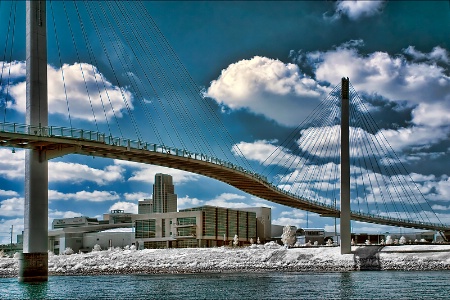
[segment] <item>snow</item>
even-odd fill
[[[285,248],[273,242],[264,245],[254,244],[248,247],[191,248],[175,249],[147,249],[143,250],[127,249],[114,249],[99,251],[95,251],[85,254],[59,255],[49,254],[49,275],[56,275],[130,274],[218,272],[250,272],[273,271],[314,271],[324,272],[370,270],[450,270],[450,245],[413,245],[391,246],[352,246],[352,254],[341,255],[339,247],[319,247]],[[18,273],[18,258],[0,258],[0,277],[16,277]]]

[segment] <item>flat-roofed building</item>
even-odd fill
[[[257,225],[255,212],[210,206],[199,207],[180,210],[179,212],[173,213],[154,214],[147,216],[142,216],[142,219],[136,219],[135,224],[135,239],[141,248],[199,247],[210,247],[228,245],[233,241],[235,235],[238,236],[240,245],[249,244],[251,239],[256,242],[257,237],[256,232]]]
[[[54,219],[52,222],[52,229],[64,228],[69,227],[78,227],[94,225],[98,225],[100,223],[99,222],[97,218],[92,218],[84,216],[80,216],[80,217],[67,218],[61,219]]]
[[[144,199],[138,201],[138,214],[148,214],[153,213],[153,199]]]

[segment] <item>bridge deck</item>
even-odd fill
[[[8,123],[0,123],[0,146],[42,150],[42,159],[49,159],[63,155],[73,153],[84,155],[109,158],[168,167],[195,173],[219,180],[257,197],[287,206],[316,213],[322,216],[339,217],[339,211],[332,206],[306,199],[285,191],[269,183],[264,177],[227,162],[200,154],[155,144],[151,144],[138,141],[109,137],[97,132],[57,127],[50,127],[40,128],[24,125]],[[450,230],[450,226],[439,224],[427,223],[372,215],[351,211],[351,220],[378,224],[430,230],[445,231]]]

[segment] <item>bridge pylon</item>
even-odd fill
[[[25,189],[24,222],[23,252],[19,261],[19,281],[24,282],[48,281],[48,163],[42,154],[43,150],[31,149],[26,151],[25,168]],[[46,24],[46,1],[27,1],[26,6],[26,123],[40,128],[48,125],[47,72],[47,47]],[[35,132],[34,135],[40,135],[40,132]]]
[[[342,78],[341,83],[341,132],[340,136],[341,140],[341,159],[340,190],[340,224],[341,246],[341,254],[347,254],[351,253],[351,221],[350,198],[350,162],[349,139],[349,78]]]

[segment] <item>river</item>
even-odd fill
[[[76,276],[51,276],[47,283],[31,284],[18,283],[17,278],[0,278],[0,299],[7,299],[450,299],[450,271],[361,271],[355,272],[315,273],[273,272],[251,273],[222,273],[143,275]]]

